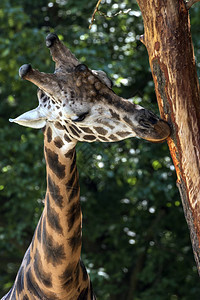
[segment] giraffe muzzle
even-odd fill
[[[171,133],[171,129],[169,125],[165,120],[159,119],[156,123],[152,125],[152,129],[154,130],[150,130],[149,135],[147,132],[147,135],[143,138],[151,142],[157,143],[165,141],[170,135]]]
[[[136,126],[135,131],[138,137],[142,138],[151,142],[162,142],[166,140],[169,136],[171,132],[171,129],[169,123],[164,120],[160,118],[152,112],[148,110],[143,108],[138,110],[136,119],[138,122],[138,126]]]

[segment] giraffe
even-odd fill
[[[120,97],[113,92],[111,82],[104,72],[91,70],[85,64],[81,64],[65,45],[61,42],[56,34],[49,34],[46,39],[46,44],[49,49],[55,64],[55,72],[51,74],[46,74],[32,68],[30,64],[23,65],[19,71],[20,78],[33,82],[39,89],[37,94],[39,102],[38,107],[21,115],[9,121],[28,127],[44,130],[44,151],[46,166],[47,187],[43,211],[37,226],[31,243],[25,254],[12,288],[1,300],[29,300],[33,299],[42,300],[92,300],[96,299],[89,276],[81,259],[82,231],[82,215],[79,198],[80,191],[76,159],[75,147],[78,141],[85,142],[113,142],[136,136],[154,142],[163,142],[170,134],[170,128],[167,122],[161,119],[151,112]]]

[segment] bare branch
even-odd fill
[[[200,0],[190,0],[186,2],[186,8],[189,10],[193,4],[197,3],[195,2],[200,2]]]
[[[102,16],[106,18],[112,18],[121,14],[126,14],[130,12],[131,10],[132,9],[128,9],[124,11],[121,10],[111,15],[107,15],[106,13],[102,12],[98,9],[100,4],[102,0],[99,0],[96,5],[96,6],[92,15],[91,22],[89,26],[89,28],[90,30],[92,26],[95,19],[96,12],[97,13],[101,16]]]
[[[94,10],[93,14],[92,15],[91,22],[89,26],[89,29],[91,29],[91,27],[93,24],[95,17],[95,15],[98,10],[98,8],[102,0],[98,0],[98,1]]]
[[[127,11],[123,11],[121,10],[119,11],[114,14],[110,15],[105,14],[105,13],[98,10],[98,14],[101,16],[105,17],[106,18],[112,18],[121,14],[126,14],[132,10],[130,9],[125,10]]]

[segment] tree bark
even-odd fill
[[[155,85],[155,89],[161,116],[171,124],[172,133],[168,141],[170,151],[177,174],[177,185],[179,189],[183,205],[185,215],[189,229],[195,258],[199,274],[200,274],[200,107],[199,84],[195,64],[195,60],[190,30],[190,23],[188,10],[183,0],[139,0],[137,1],[142,13],[144,24],[144,36],[140,39],[145,45],[148,52],[150,65]]]

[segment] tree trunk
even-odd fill
[[[144,36],[141,37],[141,41],[145,44],[148,52],[150,64],[155,85],[155,89],[161,116],[171,124],[172,132],[171,136],[168,140],[168,144],[175,167],[177,175],[177,185],[179,189],[183,205],[185,215],[189,229],[195,258],[199,274],[200,274],[200,107],[199,84],[195,66],[195,61],[193,47],[191,38],[189,14],[185,4],[182,0],[137,0],[138,4],[142,12],[144,24]]]

